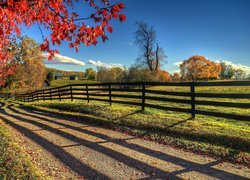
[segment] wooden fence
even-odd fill
[[[249,115],[233,114],[196,109],[196,105],[212,106],[250,109],[250,93],[248,92],[243,94],[233,93],[204,93],[196,92],[196,87],[211,86],[221,86],[225,87],[234,86],[234,87],[241,86],[250,86],[250,81],[227,81],[223,82],[179,82],[157,83],[152,82],[134,83],[107,83],[85,84],[75,84],[36,91],[32,93],[16,95],[15,99],[24,102],[29,102],[51,100],[49,101],[57,100],[70,99],[72,102],[74,99],[85,100],[89,102],[93,100],[98,101],[107,102],[111,105],[113,103],[117,103],[136,106],[140,106],[143,111],[146,108],[153,108],[157,109],[188,113],[190,113],[193,119],[197,114],[240,120],[249,121],[250,117]],[[153,89],[154,86],[161,86],[159,87],[172,86],[185,87],[189,90],[185,92],[176,92],[164,90]],[[189,105],[189,108],[184,108],[177,106],[171,106],[171,103],[179,103]],[[170,103],[170,105],[166,106],[156,103],[149,103],[153,101],[164,103]],[[236,100],[236,102],[230,102],[218,101],[218,100],[222,99]],[[238,102],[237,99],[245,99],[245,103]],[[209,100],[200,100],[197,98],[206,98]],[[210,101],[214,99],[217,99],[217,101]]]
[[[0,93],[0,99],[14,99],[15,97],[15,95],[10,93]]]

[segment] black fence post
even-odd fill
[[[52,90],[50,88],[50,99],[52,102]]]
[[[43,89],[43,101],[45,101],[45,94]]]
[[[146,87],[144,83],[142,86],[142,111],[146,110],[145,109],[145,93]]]
[[[195,119],[195,87],[194,82],[191,82],[190,86],[191,98],[191,109],[192,119]]]
[[[111,85],[109,83],[108,87],[109,85],[109,97],[110,107],[112,104],[112,98]]]
[[[61,97],[60,88],[58,88],[58,91],[59,99],[61,102]]]
[[[86,89],[88,104],[90,100],[89,101],[89,96],[88,85],[86,85]]]
[[[71,101],[73,101],[73,97],[72,86],[70,84],[70,91],[71,97]]]

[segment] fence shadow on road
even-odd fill
[[[107,177],[103,174],[97,171],[92,169],[80,161],[76,159],[71,155],[63,150],[61,146],[60,149],[58,146],[48,141],[44,138],[36,134],[30,130],[11,121],[6,117],[10,117],[13,119],[23,122],[29,123],[45,130],[51,132],[60,136],[64,138],[80,144],[112,158],[128,166],[138,170],[148,175],[152,174],[153,171],[155,176],[160,178],[169,177],[174,177],[168,172],[163,171],[152,166],[148,164],[141,162],[140,161],[126,156],[120,153],[104,147],[97,143],[93,143],[85,139],[82,139],[71,134],[62,131],[37,121],[30,120],[27,116],[23,117],[10,110],[11,109],[8,105],[4,110],[1,110],[5,117],[0,116],[4,121],[22,133],[26,136],[42,146],[44,148],[49,151],[55,156],[59,158],[64,164],[68,166],[74,171],[75,171],[81,175],[86,178],[97,179],[103,179],[103,177]]]
[[[55,134],[65,139],[72,141],[80,146],[84,146],[114,159],[132,168],[142,172],[149,177],[152,176],[152,172],[154,172],[154,177],[161,178],[172,177],[170,178],[179,179],[177,175],[184,173],[193,171],[213,177],[217,178],[234,179],[245,179],[238,175],[211,167],[222,162],[220,160],[205,164],[201,164],[189,161],[182,158],[158,151],[133,143],[126,141],[136,137],[125,139],[117,139],[113,138],[108,135],[97,132],[90,131],[81,127],[71,125],[67,123],[71,120],[55,114],[51,117],[50,113],[34,111],[9,105],[4,107],[0,110],[1,114],[0,117],[7,123],[19,131],[27,137],[39,144],[45,149],[52,153],[56,157],[67,166],[80,175],[86,178],[97,179],[109,178],[105,174],[101,173],[97,170],[83,163],[71,154],[63,149],[64,148],[54,144],[45,138],[40,136],[24,126],[19,125],[16,121],[24,122]],[[101,144],[106,142],[111,142],[134,151],[136,151],[144,154],[182,167],[182,169],[170,172],[158,168],[140,160],[127,156],[122,153],[118,152],[113,149],[102,146]],[[94,142],[78,137],[71,133],[65,132],[60,128],[56,128],[48,124],[53,124],[58,126],[89,135],[102,139],[104,141],[98,142]],[[76,118],[74,122],[80,123],[84,126],[95,126],[92,124],[86,123],[82,119]],[[81,168],[78,167],[80,163]]]
[[[0,118],[5,122],[20,132],[28,138],[35,142],[51,153],[53,156],[58,157],[60,161],[71,169],[75,172],[81,176],[88,178],[92,178],[103,179],[108,178],[107,176],[82,163],[81,161],[77,159],[71,154],[67,152],[60,147],[52,143],[45,138],[40,136],[28,129],[16,123],[9,119],[9,117],[11,117],[18,121],[22,121],[23,119],[17,116],[9,115],[11,114],[7,113],[1,109],[0,111],[2,114],[1,116],[0,114]],[[81,166],[81,168],[78,167]]]
[[[211,134],[198,134],[192,131],[181,131],[175,130],[175,126],[185,123],[191,120],[191,118],[187,118],[179,121],[170,125],[163,127],[158,127],[153,129],[152,126],[146,126],[148,125],[142,126],[133,126],[133,129],[139,130],[145,132],[137,136],[144,136],[152,134],[156,134],[160,136],[164,135],[169,136],[176,138],[182,138],[187,140],[203,142],[226,147],[226,148],[230,148],[234,149],[234,154],[240,153],[240,151],[250,152],[250,142],[244,139],[240,139],[240,138],[223,135],[215,134],[217,133]],[[20,106],[24,110],[33,114],[31,115],[40,114],[46,115],[57,118],[55,117],[61,116],[66,119],[72,119],[72,118],[76,121],[80,123],[90,123],[91,126],[102,126],[108,128],[117,128],[126,127],[130,128],[128,124],[124,121],[117,121],[130,116],[141,112],[141,110],[136,110],[127,114],[111,119],[111,121],[107,121],[103,122],[102,118],[96,117],[90,117],[85,114],[91,114],[90,112],[82,113],[75,116],[67,114],[67,115],[63,114],[59,112],[55,112],[51,113],[40,110],[39,111],[30,109]],[[71,111],[64,110],[66,113]],[[124,129],[119,129],[122,130]]]

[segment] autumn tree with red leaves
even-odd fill
[[[74,48],[78,52],[78,47],[82,44],[88,46],[97,44],[100,37],[104,41],[108,39],[106,32],[112,33],[113,29],[110,24],[111,19],[119,19],[121,22],[126,20],[126,16],[121,12],[126,6],[122,3],[113,3],[111,4],[109,0],[83,0],[82,2],[78,2],[78,0],[0,0],[0,24],[1,22],[0,31],[0,85],[4,85],[4,79],[13,72],[14,67],[9,67],[11,59],[11,54],[8,48],[16,39],[21,34],[21,25],[25,25],[27,28],[37,23],[43,37],[44,41],[40,46],[41,50],[50,53],[49,59],[51,59],[55,53],[59,51],[51,49],[51,45],[59,45],[64,41],[68,42],[70,48]],[[88,5],[93,13],[92,13],[85,17],[80,17],[78,12],[74,12],[74,6],[80,4]],[[42,32],[42,27],[51,30],[50,36],[45,38]],[[85,20],[91,20],[95,23],[92,27],[85,23]]]

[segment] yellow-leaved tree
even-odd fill
[[[197,55],[195,55],[186,60],[185,59],[181,65],[180,64],[181,78],[184,80],[190,80],[195,81],[199,80],[218,79],[221,71],[221,65],[210,60],[203,56]]]
[[[44,58],[38,44],[32,39],[28,37],[23,37],[25,38],[22,38],[21,42],[10,47],[11,51],[13,55],[13,58],[11,62],[16,68],[15,69],[15,73],[7,79],[7,84],[6,84],[8,89],[12,92],[22,93],[25,92],[29,92],[40,89],[43,87],[45,78],[46,78],[46,72],[45,67],[42,62]]]

